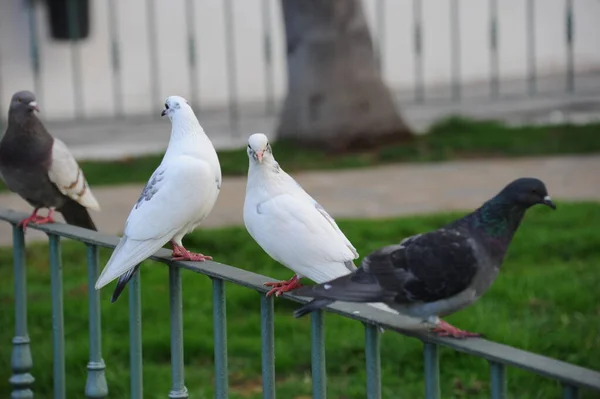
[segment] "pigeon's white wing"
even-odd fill
[[[153,254],[171,239],[178,232],[188,225],[193,224],[208,214],[214,204],[214,190],[217,190],[217,183],[207,162],[187,156],[181,156],[165,164],[161,164],[151,177],[127,219],[124,235],[96,283],[96,290],[117,278]]]
[[[54,183],[61,193],[76,201],[84,207],[99,211],[100,207],[96,199],[92,193],[82,171],[77,162],[65,144],[60,140],[55,138],[52,149],[52,162],[48,171],[48,177]]]
[[[318,210],[313,202],[287,194],[282,194],[255,205],[250,201],[246,204],[244,212],[244,221],[249,232],[261,247],[272,257],[298,274],[305,276],[317,282],[324,282],[349,273],[352,266],[350,262],[358,256],[347,246],[346,241],[334,224]]]
[[[293,177],[286,173],[287,176],[293,185],[295,185],[297,190],[303,194],[307,199],[313,203],[316,208],[327,220],[343,239],[350,250],[355,254],[356,258],[358,258],[359,254],[356,249],[348,239],[337,225],[335,221],[328,213],[313,197],[309,195]]]

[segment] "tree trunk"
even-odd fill
[[[288,91],[278,128],[279,138],[291,138],[305,144],[315,144],[339,151],[357,148],[372,147],[409,138],[412,134],[401,118],[388,89],[383,82],[375,60],[373,45],[360,0],[282,0],[282,5],[287,41]]]

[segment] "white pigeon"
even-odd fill
[[[184,98],[170,95],[160,116],[168,115],[172,123],[171,137],[165,154],[161,163],[152,175],[130,213],[125,225],[124,234],[96,283],[97,290],[119,277],[111,302],[116,300],[128,282],[136,272],[141,262],[153,254],[169,241],[172,246],[174,260],[204,261],[212,257],[193,253],[183,247],[182,238],[197,227],[210,213],[220,192],[222,176],[217,154],[210,140],[199,123],[192,109]]]
[[[268,255],[296,273],[294,277],[287,281],[274,283],[268,282],[264,285],[274,287],[267,295],[274,293],[278,296],[300,286],[299,278],[306,277],[318,283],[348,274],[356,269],[353,260],[358,258],[358,252],[338,227],[333,218],[290,176],[280,167],[273,156],[271,147],[265,134],[258,133],[249,136],[247,152],[249,159],[248,179],[244,207],[244,223],[249,233]]]

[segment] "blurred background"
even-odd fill
[[[78,156],[102,158],[138,153],[154,153],[166,144],[167,136],[152,126],[166,96],[176,94],[184,96],[191,102],[218,147],[243,146],[247,132],[260,131],[276,135],[277,118],[287,91],[286,40],[280,0],[185,0],[165,2],[153,0],[105,1],[81,0],[13,0],[0,3],[0,99],[0,117],[6,119],[8,99],[17,90],[29,88],[37,94],[44,120],[52,123],[58,136],[65,138]],[[433,121],[449,114],[501,119],[517,123],[564,122],[567,116],[581,123],[597,117],[600,91],[599,0],[444,0],[363,0],[364,14],[371,34],[377,65],[407,123],[416,131],[425,131]],[[99,136],[116,140],[112,149],[99,140]],[[143,143],[139,143],[138,129],[145,130]]]

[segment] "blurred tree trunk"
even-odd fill
[[[360,0],[282,0],[282,5],[287,41],[288,91],[278,128],[279,138],[290,138],[309,144],[316,144],[337,151],[361,147],[371,147],[410,138],[411,133],[400,116],[388,89],[382,80],[375,58],[372,42]]]

